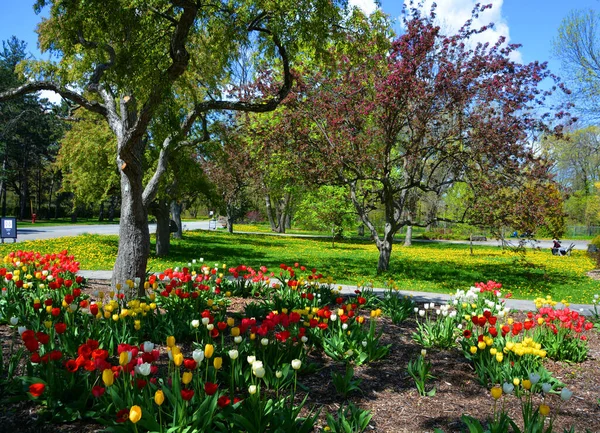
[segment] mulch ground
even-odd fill
[[[367,431],[387,433],[414,432],[432,432],[437,427],[447,433],[464,431],[465,427],[460,420],[461,414],[468,414],[483,420],[491,415],[493,403],[488,390],[478,384],[474,370],[457,349],[449,350],[429,350],[427,356],[432,364],[431,373],[437,378],[429,383],[437,389],[434,397],[420,397],[405,369],[409,360],[417,356],[421,349],[411,338],[416,322],[409,320],[397,326],[387,319],[382,319],[383,331],[382,344],[392,344],[389,356],[382,360],[355,369],[356,377],[362,379],[361,391],[349,396],[349,400],[361,408],[372,411],[373,416]],[[547,360],[545,367],[574,392],[572,399],[562,405],[559,397],[552,395],[547,399],[554,419],[554,431],[559,432],[574,427],[576,432],[587,432],[600,433],[600,334],[596,328],[589,332],[589,357],[584,363],[574,364]],[[48,433],[84,432],[88,433],[102,431],[101,425],[83,421],[61,425],[39,424],[36,420],[37,407],[30,402],[11,403],[3,402],[0,393],[0,432]],[[321,409],[320,425],[325,426],[325,414],[336,412],[344,400],[338,396],[331,381],[331,371],[344,372],[344,367],[325,356],[315,353],[310,355],[311,361],[318,363],[320,367],[317,372],[299,379],[303,386],[309,389],[308,404]],[[504,402],[513,419],[520,419],[520,407],[516,398],[510,397]],[[8,327],[0,327],[3,349],[7,353],[10,336]],[[93,288],[105,282],[91,282]],[[245,301],[239,301],[236,306],[241,307]]]

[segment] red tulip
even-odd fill
[[[35,398],[36,398],[40,397],[43,393],[45,389],[45,384],[43,383],[34,383],[29,386],[29,393]]]
[[[183,400],[188,401],[192,399],[194,395],[194,390],[192,389],[182,389],[181,391],[181,395],[183,399]]]
[[[216,393],[218,389],[218,385],[210,382],[206,382],[204,386],[204,389],[206,394],[211,396],[215,394]]]

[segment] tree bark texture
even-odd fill
[[[170,211],[167,202],[160,200],[156,200],[150,207],[151,212],[155,216],[157,225],[156,226],[156,247],[155,251],[157,256],[161,257],[168,256],[170,249]]]
[[[121,169],[121,205],[118,252],[113,271],[112,282],[113,286],[119,283],[124,286],[127,280],[138,277],[144,280],[146,271],[147,261],[150,250],[150,239],[147,210],[143,203],[142,196],[144,190],[142,180],[141,160],[136,170],[129,166],[125,167],[125,170]],[[130,165],[135,164],[131,161]]]
[[[171,201],[171,214],[172,218],[176,225],[177,229],[173,234],[173,237],[177,239],[182,239],[182,229],[183,229],[181,217],[182,208],[183,208],[182,204],[176,201]]]

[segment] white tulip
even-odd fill
[[[18,324],[19,320],[17,317],[14,316],[10,318],[10,324],[14,326]]]
[[[195,319],[191,321],[191,326],[194,328],[198,328],[200,325],[200,321],[196,319]]]
[[[540,375],[535,373],[529,373],[529,379],[533,386],[534,385],[538,383],[540,379]]]
[[[298,359],[294,359],[293,361],[292,359],[291,365],[294,370],[297,370],[301,368],[302,362],[302,361]]]
[[[542,391],[545,393],[549,393],[551,391],[552,387],[553,386],[549,383],[543,383],[542,386]]]
[[[208,317],[204,317],[203,319],[202,317],[202,324],[206,326],[207,325],[209,324],[210,320]]]
[[[208,324],[206,327],[206,328],[208,331],[212,331],[214,329],[214,325],[212,324]]]
[[[265,374],[265,370],[264,367],[260,367],[256,368],[253,368],[253,374],[258,378],[263,378]]]
[[[202,362],[204,359],[204,351],[201,349],[197,349],[192,352],[192,358],[198,363]]]
[[[266,346],[270,343],[269,342],[268,338],[264,338],[262,339],[261,340],[261,345]]]
[[[230,358],[230,359],[234,360],[238,358],[239,354],[239,352],[237,350],[233,349],[231,351],[230,349],[228,353]]]
[[[240,336],[236,336],[235,338],[234,336],[234,341],[236,344],[240,344],[242,341],[242,337]]]
[[[247,361],[249,364],[253,364],[256,360],[256,357],[254,356],[247,356]]]
[[[566,401],[570,399],[573,393],[572,391],[571,391],[566,387],[562,389],[561,394],[560,396],[563,401]]]
[[[304,336],[302,336],[301,339],[302,342],[304,343],[308,342],[308,337]]]
[[[249,385],[248,391],[250,395],[254,395],[257,391],[257,386],[255,385],[251,385],[250,387]]]
[[[507,394],[512,394],[514,390],[514,385],[510,383],[505,382],[502,387],[504,393]]]
[[[21,335],[28,329],[24,326],[20,326],[19,325],[18,330],[19,335]]]
[[[151,372],[151,364],[147,363],[142,363],[141,365],[137,366],[134,367],[136,373],[141,375],[144,376],[148,376]]]

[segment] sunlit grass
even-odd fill
[[[185,265],[193,259],[203,258],[208,264],[225,263],[232,266],[243,264],[255,267],[264,265],[277,273],[280,263],[292,264],[297,262],[310,268],[314,267],[325,275],[331,275],[339,284],[356,284],[362,282],[372,282],[377,287],[382,287],[392,278],[399,289],[447,293],[470,286],[479,281],[495,280],[504,284],[504,292],[512,292],[515,298],[528,299],[549,295],[554,299],[590,303],[594,294],[599,292],[600,283],[586,276],[586,272],[594,268],[594,262],[583,251],[574,251],[571,257],[552,256],[549,251],[528,251],[523,262],[512,252],[495,247],[474,247],[474,254],[470,255],[468,245],[429,243],[419,243],[407,248],[400,245],[394,245],[389,273],[377,276],[376,271],[378,252],[376,246],[368,241],[341,241],[333,248],[329,239],[310,239],[253,235],[230,234],[221,232],[194,231],[185,233],[184,240],[172,240],[171,255],[167,258],[150,257],[148,266],[150,271],[160,271],[166,268]],[[17,249],[53,252],[66,249],[80,261],[82,269],[91,270],[112,269],[117,252],[118,236],[83,235],[83,236],[0,245],[1,254]]]

